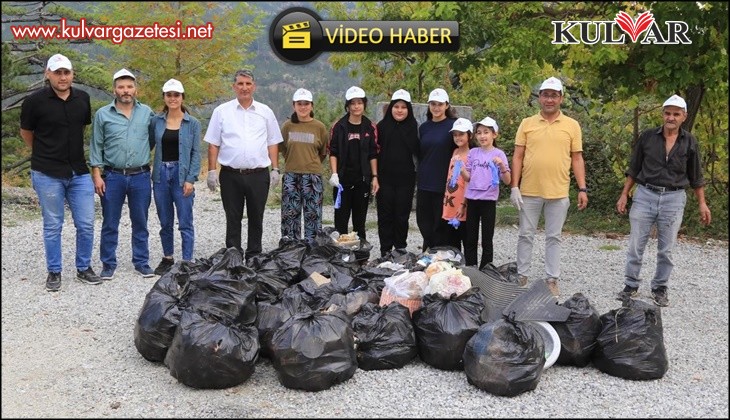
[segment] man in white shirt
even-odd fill
[[[206,183],[212,192],[220,185],[222,202],[226,215],[226,248],[235,247],[243,252],[241,232],[244,204],[247,208],[248,230],[247,246],[245,250],[246,260],[262,252],[263,217],[270,185],[272,189],[279,181],[278,156],[278,144],[283,141],[277,120],[272,110],[268,106],[253,99],[256,86],[253,73],[246,69],[236,72],[232,86],[237,98],[220,105],[213,111],[204,139],[208,144],[208,163],[209,171]],[[216,167],[220,163],[220,180]]]

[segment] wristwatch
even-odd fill
[[[579,188],[578,191],[581,192],[587,193],[588,191],[588,189],[586,188]]]
[[[273,171],[279,172],[279,168],[277,167],[273,168],[270,170]]]
[[[376,178],[379,176],[376,174],[372,174],[371,176],[372,178]]]

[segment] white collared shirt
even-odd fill
[[[248,109],[244,109],[236,98],[216,107],[212,115],[204,138],[206,142],[220,147],[217,161],[222,165],[238,169],[249,169],[267,167],[271,165],[267,146],[277,144],[283,141],[277,120],[272,110],[266,105],[254,100]]]

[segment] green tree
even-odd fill
[[[186,103],[192,106],[210,105],[223,97],[231,96],[232,77],[235,71],[245,66],[253,69],[249,61],[255,55],[247,50],[263,29],[262,21],[263,15],[255,6],[247,3],[165,2],[150,3],[146,2],[104,2],[95,7],[94,18],[101,25],[126,26],[137,26],[158,24],[164,26],[174,26],[179,20],[183,29],[193,26],[203,26],[214,23],[212,38],[198,39],[186,38],[140,39],[126,40],[120,44],[114,44],[112,40],[100,41],[113,52],[113,59],[106,62],[107,73],[112,74],[121,68],[126,68],[136,74],[140,86],[139,99],[158,110],[162,105],[161,87],[169,78],[176,78],[182,82],[186,90]]]

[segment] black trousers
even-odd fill
[[[476,265],[477,261],[477,253],[479,234],[479,227],[481,222],[482,250],[481,261],[478,268],[482,268],[486,265],[493,262],[493,240],[496,217],[496,201],[486,200],[471,200],[467,199],[467,209],[466,232],[464,244],[465,265]]]
[[[269,190],[270,180],[269,174],[266,170],[250,174],[242,174],[235,172],[221,170],[219,178],[222,202],[226,217],[226,248],[235,247],[242,251],[242,222],[244,206],[246,206],[248,227],[247,234],[247,246],[245,252],[246,257],[261,253],[262,247],[263,218]]]
[[[407,239],[409,227],[409,222],[415,188],[415,173],[411,176],[405,176],[390,180],[382,180],[376,197],[377,201],[378,231],[381,255],[382,257],[393,249],[403,249],[407,247]]]
[[[446,229],[450,227],[446,221],[442,219],[444,193],[430,192],[432,191],[417,190],[416,214],[418,227],[423,238],[423,243],[422,250],[437,246],[448,246],[448,233]]]
[[[350,216],[352,217],[353,232],[357,232],[359,238],[365,240],[366,238],[366,230],[365,225],[368,207],[371,194],[371,188],[370,183],[360,182],[355,185],[343,185],[340,208],[334,210],[334,217],[335,229],[341,234],[345,234],[349,232],[348,227]],[[333,188],[333,197],[337,197],[338,188]]]

